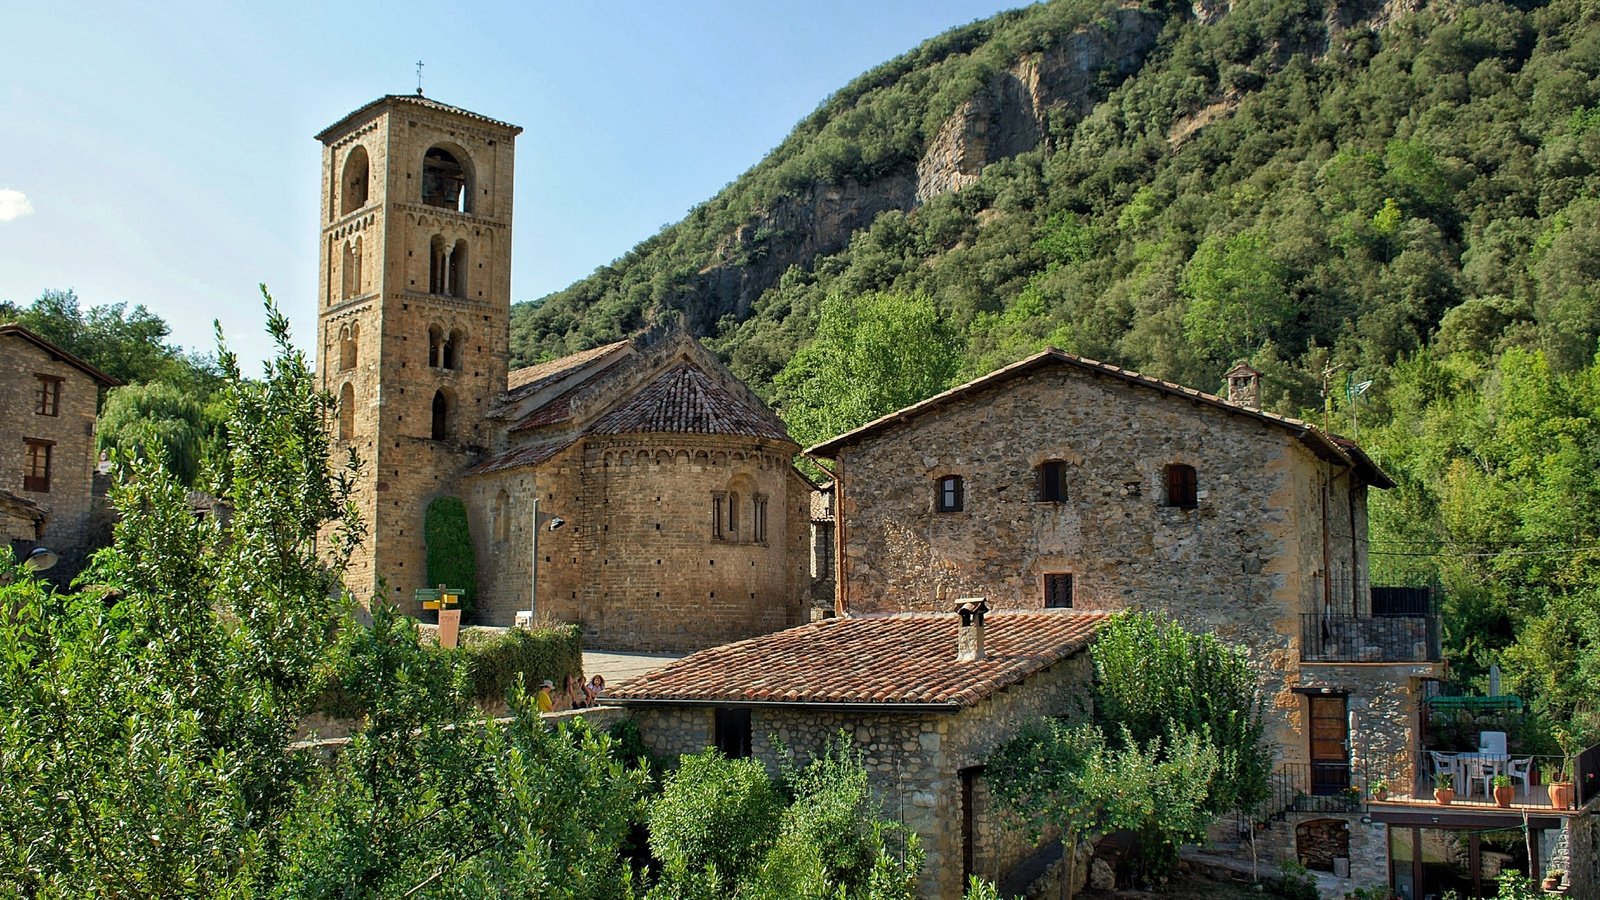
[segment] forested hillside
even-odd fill
[[[1600,6],[1581,0],[1544,2],[1243,0],[1233,4],[1111,3],[1059,0],[954,30],[864,75],[829,99],[768,157],[707,203],[582,282],[514,313],[512,348],[523,363],[608,341],[674,308],[810,442],[1048,344],[1211,390],[1234,359],[1247,358],[1268,375],[1268,403],[1361,438],[1401,484],[1376,500],[1373,541],[1376,581],[1441,586],[1457,673],[1469,681],[1497,661],[1551,724],[1594,730],[1600,682],[1600,372]]]

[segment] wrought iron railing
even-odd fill
[[[1316,662],[1436,662],[1442,660],[1439,620],[1436,616],[1401,616],[1367,617],[1344,614],[1314,613],[1301,615],[1301,660]]]

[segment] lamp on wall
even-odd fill
[[[537,578],[539,558],[539,536],[541,531],[547,529],[551,531],[558,530],[566,524],[566,520],[556,515],[541,513],[539,509],[539,500],[536,496],[533,501],[533,526],[531,548],[531,573],[529,617],[531,626],[537,607]]]
[[[47,570],[58,564],[59,558],[57,554],[45,547],[37,547],[30,552],[24,561],[24,565],[32,572],[38,572]]]

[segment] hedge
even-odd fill
[[[542,680],[549,679],[561,688],[568,673],[582,678],[583,669],[581,628],[575,624],[547,627],[532,631],[516,628],[497,633],[463,629],[461,646],[452,651],[440,650],[465,661],[474,699],[480,703],[503,701],[518,675],[522,675],[525,687],[531,693],[537,690]]]

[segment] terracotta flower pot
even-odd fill
[[[1569,781],[1560,781],[1547,784],[1551,807],[1558,809],[1567,809],[1571,807],[1574,795],[1573,783]]]
[[[1451,788],[1436,788],[1434,791],[1434,796],[1438,805],[1450,805],[1455,797],[1455,791]]]
[[[1388,797],[1388,790],[1380,788],[1372,790],[1372,796],[1375,801],[1385,801]]]
[[[1515,788],[1508,786],[1506,787],[1495,787],[1493,790],[1493,796],[1498,807],[1505,808],[1509,807],[1515,795]]]

